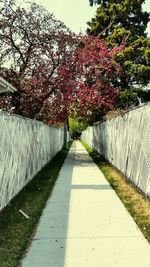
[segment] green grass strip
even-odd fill
[[[139,191],[135,185],[128,180],[127,180],[123,174],[110,164],[102,157],[100,155],[97,151],[90,147],[82,141],[81,140],[82,145],[83,145],[99,168],[103,173],[110,184],[115,191],[118,196],[135,221],[139,228],[142,232],[146,239],[150,242],[150,199],[143,195],[143,193]]]
[[[43,210],[56,182],[59,172],[62,166],[70,148],[71,142],[68,143],[68,149],[62,149],[27,185],[10,203],[7,207],[2,210],[0,214],[0,267],[15,267],[20,266],[21,259],[25,253],[27,248],[30,243]],[[25,218],[19,211],[20,209],[28,215],[29,219]]]

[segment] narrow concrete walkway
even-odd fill
[[[23,260],[22,267],[150,267],[150,247],[148,243],[129,214],[124,207],[117,196],[104,177],[83,147],[79,142],[74,142],[63,166],[51,197],[48,201],[42,216],[31,246],[26,256]]]

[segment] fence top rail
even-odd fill
[[[32,119],[27,117],[24,117],[20,115],[16,114],[11,114],[8,112],[4,111],[0,109],[0,117],[2,117],[6,119],[9,118],[20,119],[25,121],[29,121],[33,123],[42,124],[40,125],[48,127],[51,128],[49,127],[56,128],[62,128],[63,130],[63,126],[61,126],[49,125],[41,121],[36,119]]]
[[[143,108],[147,106],[149,106],[150,108],[150,101],[148,102],[142,104],[142,105],[128,109],[128,110],[123,112],[123,113],[109,119],[105,119],[102,121],[95,122],[94,125],[99,125],[97,124],[105,123],[107,121],[115,120],[117,118],[123,117],[130,112],[134,112],[135,111]],[[94,126],[92,125],[93,126],[88,126],[90,127]]]

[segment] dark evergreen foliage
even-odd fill
[[[90,0],[90,5],[97,4],[98,6],[95,17],[88,23],[87,33],[91,35],[103,37],[107,43],[109,47],[114,47],[121,43],[125,45],[125,50],[116,56],[115,60],[121,63],[122,69],[124,74],[121,79],[115,82],[118,87],[120,87],[120,90],[130,89],[134,84],[141,84],[146,85],[150,80],[150,38],[147,37],[146,31],[147,25],[149,21],[149,13],[143,11],[142,6],[145,1],[143,0],[100,0],[94,1]]]

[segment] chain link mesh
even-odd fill
[[[124,116],[120,116],[99,124],[95,124],[94,127],[90,127],[85,130],[82,135],[82,138],[85,142],[93,147],[101,154],[112,164],[118,169],[125,174],[126,178],[130,180],[141,190],[147,195],[150,196],[150,102],[148,104],[126,113]]]
[[[62,148],[63,144],[64,136],[64,132],[63,128],[59,128],[48,126],[41,122],[17,116],[10,115],[4,112],[0,112],[0,210],[7,205],[12,198],[24,187],[43,166]]]

